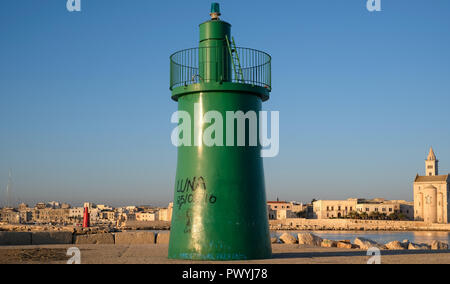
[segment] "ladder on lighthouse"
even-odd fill
[[[245,83],[243,72],[242,70],[238,52],[236,46],[235,41],[233,36],[231,39],[231,43],[230,41],[227,35],[226,34],[226,39],[227,45],[231,60],[235,77],[236,80],[242,83]]]

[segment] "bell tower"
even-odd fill
[[[432,147],[431,147],[427,158],[425,162],[426,164],[426,175],[429,176],[436,176],[439,174],[438,169],[438,161],[436,157]]]

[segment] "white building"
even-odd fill
[[[351,198],[346,200],[320,200],[313,202],[313,219],[322,219],[341,218],[347,216],[351,212],[357,211],[356,207],[358,203],[358,199]]]
[[[84,216],[84,208],[82,207],[77,207],[69,209],[69,218],[80,219],[82,219]]]
[[[158,212],[154,211],[156,212],[139,212],[135,214],[136,216],[136,221],[158,221]]]
[[[166,221],[170,222],[172,217],[173,205],[172,201],[167,208],[163,208],[159,210],[159,220],[162,221]]]
[[[289,218],[298,218],[298,213],[304,210],[305,210],[306,207],[301,204],[295,203],[297,202],[274,201],[268,201],[267,204],[268,212],[268,216],[269,220],[283,220]]]

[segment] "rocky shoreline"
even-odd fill
[[[283,244],[296,244],[314,246],[316,247],[333,248],[358,249],[363,250],[368,250],[372,248],[376,248],[382,250],[448,250],[449,246],[447,243],[436,240],[431,241],[429,244],[422,243],[418,244],[408,241],[410,240],[397,241],[393,241],[386,244],[380,244],[372,240],[360,237],[357,237],[353,243],[349,240],[341,240],[337,241],[333,240],[323,239],[309,232],[301,232],[295,236],[289,233],[283,233],[279,238],[275,237],[271,238],[271,242],[274,244],[278,243]]]
[[[434,224],[417,221],[400,221],[378,220],[367,220],[345,219],[312,219],[292,218],[294,219],[274,220],[269,220],[269,229],[272,231],[384,231],[395,232],[418,231],[450,232],[450,224]]]

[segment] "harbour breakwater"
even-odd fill
[[[100,233],[77,234],[72,232],[66,231],[42,232],[22,232],[0,231],[0,246],[17,246],[40,245],[68,245],[72,244],[77,245],[81,244],[104,245],[123,245],[146,244],[168,244],[170,235],[170,232],[161,232],[157,233],[144,231],[128,232]]]
[[[169,235],[170,223],[141,222],[129,223],[125,226],[120,228],[87,228],[34,226],[8,225],[0,227],[0,246],[42,245],[67,244],[167,244],[169,240]],[[269,220],[269,226],[271,231],[386,231],[399,232],[418,231],[441,232],[450,232],[450,224],[431,224],[423,222],[407,221],[352,220],[348,219],[328,219],[324,220],[306,219],[294,218],[296,219],[274,220]]]
[[[17,246],[40,245],[140,245],[154,245],[169,244],[170,232],[161,232],[157,233],[146,231],[123,232],[107,233],[93,233],[81,235],[74,234],[66,231],[50,232],[6,232],[0,232],[0,246]],[[297,234],[284,233],[280,236],[271,238],[272,244],[296,244],[329,248],[358,249],[367,250],[374,247],[383,250],[448,250],[448,242],[444,242],[437,240],[433,240],[428,243],[413,243],[406,239],[402,241],[395,240],[386,244],[378,243],[370,239],[358,237],[353,242],[350,240],[336,240],[324,239],[318,236],[308,232],[302,232]]]
[[[107,226],[94,226],[87,228],[83,228],[79,226],[67,225],[68,226],[56,225],[38,225],[16,224],[0,224],[0,231],[25,232],[39,232],[46,231],[50,232],[63,231],[68,231],[72,232],[76,234],[97,233],[106,233],[123,231],[142,230],[162,231],[166,230],[170,230],[170,222],[164,221],[130,221],[119,224],[121,225],[118,226],[111,225]]]
[[[280,230],[284,231],[289,230],[294,230],[299,231],[303,230],[312,231],[437,231],[450,232],[450,224],[433,224],[417,221],[397,221],[375,220],[365,220],[343,219],[309,219],[291,218],[293,219],[275,220],[269,220],[269,226],[270,230],[275,231]]]
[[[438,240],[433,240],[428,243],[416,243],[412,242],[407,239],[403,240],[404,241],[395,240],[385,244],[379,243],[370,239],[358,237],[353,242],[350,240],[336,240],[324,239],[316,235],[309,232],[301,232],[296,235],[289,233],[284,233],[279,237],[274,237],[271,239],[272,243],[294,244],[305,245],[316,247],[333,248],[354,249],[369,250],[375,248],[381,250],[448,250],[449,246],[447,242],[443,242]]]

